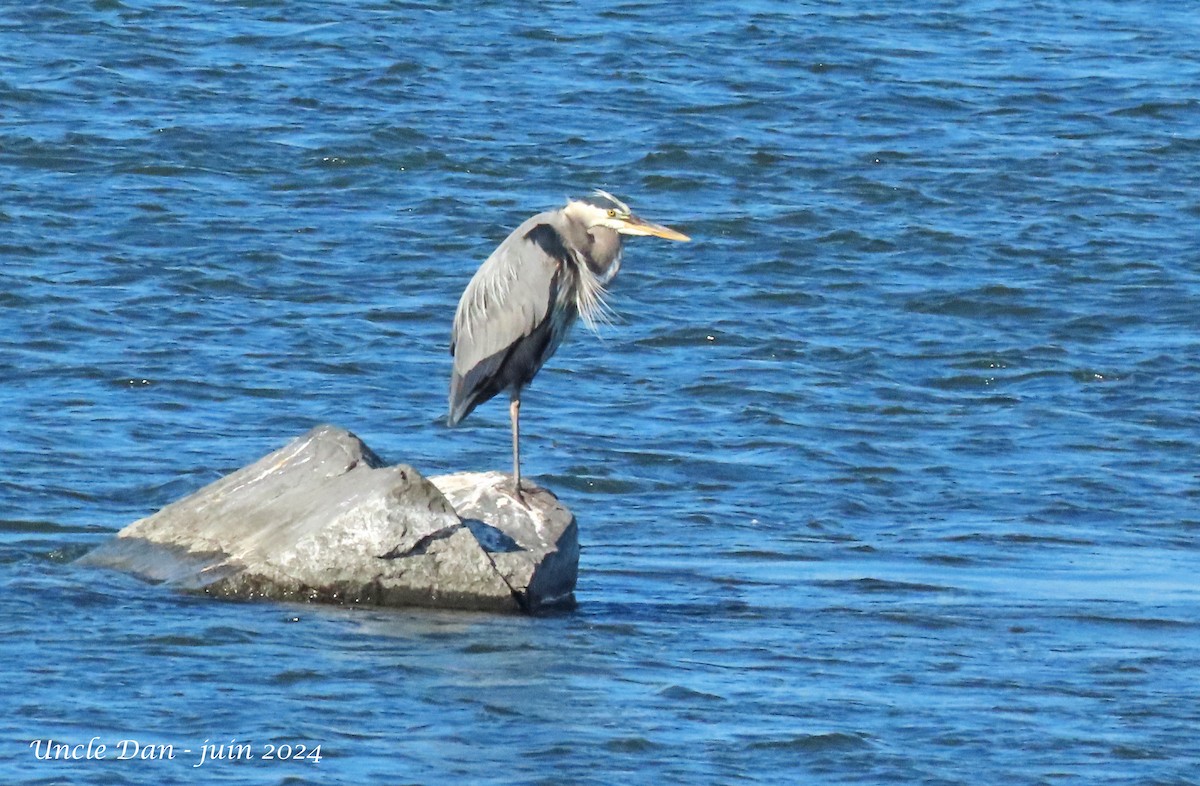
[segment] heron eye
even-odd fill
[[[608,216],[611,218],[616,216],[616,210],[614,209],[609,209],[608,212]]]

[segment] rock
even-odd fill
[[[579,551],[575,518],[550,492],[525,482],[525,504],[512,495],[510,476],[500,473],[463,473],[427,478],[408,465],[388,466],[353,434],[332,426],[320,426],[265,457],[132,524],[80,559],[80,563],[122,570],[182,589],[226,597],[527,612],[573,602]]]
[[[524,587],[527,595],[539,599],[539,605],[572,604],[579,557],[577,525],[573,516],[550,492],[523,480],[525,504],[514,496],[511,475],[497,472],[484,473],[461,473],[434,477],[429,479],[442,493],[490,557],[494,566],[509,586]]]

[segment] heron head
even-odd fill
[[[689,237],[668,227],[647,221],[632,214],[628,205],[607,192],[598,189],[591,195],[568,203],[567,211],[576,218],[583,221],[589,228],[601,226],[625,235],[638,236],[653,236],[675,241],[690,241]]]

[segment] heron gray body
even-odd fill
[[[516,228],[483,263],[465,289],[456,312],[449,346],[454,362],[450,385],[448,425],[456,425],[478,406],[504,391],[510,393],[513,427],[514,479],[519,494],[519,406],[521,392],[558,348],[579,316],[590,326],[603,317],[605,288],[620,270],[623,234],[650,235],[686,241],[681,233],[634,217],[624,203],[601,191],[597,197],[569,202],[563,209],[536,214]]]

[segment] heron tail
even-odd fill
[[[463,379],[459,374],[454,373],[451,379],[448,403],[447,426],[453,427],[463,420],[474,408],[478,402],[464,390]]]

